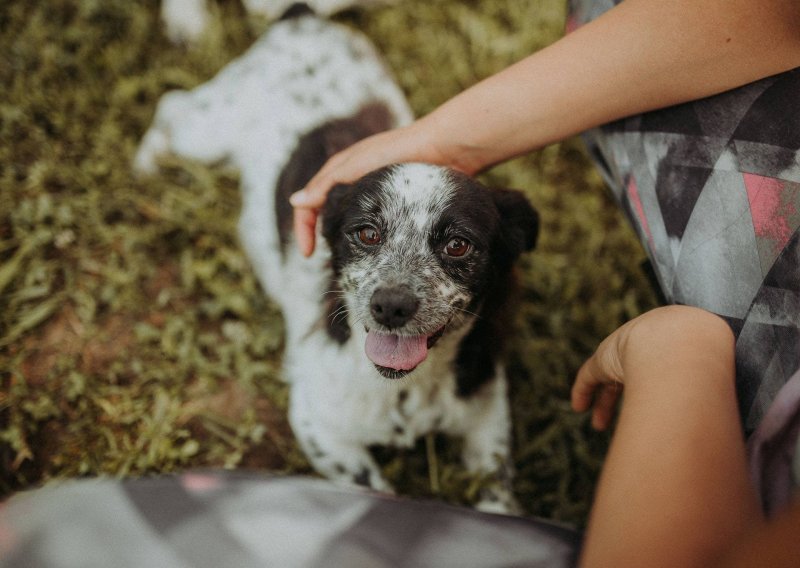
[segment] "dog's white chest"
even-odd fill
[[[434,355],[409,378],[391,381],[379,376],[372,365],[363,355],[363,347],[354,338],[341,346],[333,344],[320,332],[320,337],[306,340],[286,364],[287,379],[291,382],[294,412],[293,421],[303,419],[296,414],[306,415],[323,429],[330,428],[354,442],[366,445],[376,444],[398,446],[412,446],[417,438],[429,432],[450,429],[463,417],[463,404],[455,395],[455,379],[448,366]]]

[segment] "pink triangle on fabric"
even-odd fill
[[[578,29],[582,25],[578,19],[574,14],[569,14],[566,21],[565,30],[565,34],[569,34],[573,32]]]
[[[639,194],[636,182],[633,176],[630,176],[628,181],[627,188],[628,199],[633,208],[640,225],[648,240],[651,250],[654,250],[654,244],[652,235],[643,207]]]
[[[782,250],[793,234],[792,225],[788,217],[798,214],[793,204],[782,199],[785,182],[778,179],[747,173],[742,173],[743,179],[749,200],[751,215],[756,236],[760,238],[768,239],[774,243],[776,252]]]

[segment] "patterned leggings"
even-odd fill
[[[774,510],[789,499],[792,483],[791,461],[795,453],[800,425],[800,192],[800,68],[712,97],[620,120],[585,134],[588,149],[646,249],[665,297],[669,302],[698,306],[721,316],[729,323],[736,337],[737,392],[744,429],[748,435],[753,477],[760,487],[766,510]],[[580,26],[621,0],[572,0],[570,27]]]

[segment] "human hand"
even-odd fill
[[[616,405],[626,383],[636,382],[670,380],[662,377],[666,371],[679,369],[681,365],[694,369],[713,369],[718,363],[724,366],[729,350],[732,354],[733,338],[730,328],[720,317],[701,309],[688,306],[666,306],[649,311],[626,323],[603,340],[594,353],[580,368],[571,392],[571,404],[574,411],[581,412],[592,409],[592,426],[598,430],[605,430],[610,425]]]
[[[623,325],[601,342],[592,356],[579,369],[571,391],[571,407],[577,412],[583,412],[592,408],[592,425],[596,430],[605,431],[610,424],[616,404],[622,392],[624,384],[624,370],[622,358],[629,335],[636,324],[638,318]]]
[[[303,255],[310,256],[314,249],[318,213],[331,189],[337,184],[353,182],[370,172],[385,166],[397,163],[418,161],[434,164],[453,166],[432,144],[421,120],[408,126],[380,133],[364,139],[331,157],[302,190],[293,194],[290,201],[294,208],[294,231],[298,246]]]
[[[657,557],[663,566],[708,566],[735,542],[761,513],[749,474],[736,396],[735,379],[735,341],[731,328],[723,318],[701,309],[687,306],[666,306],[644,313],[609,335],[580,369],[572,393],[572,407],[579,411],[591,409],[593,427],[604,430],[610,424],[615,405],[624,389],[625,398],[598,484],[579,565],[584,566],[644,566]]]

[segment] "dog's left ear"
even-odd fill
[[[492,189],[491,194],[500,215],[501,233],[503,242],[513,262],[519,255],[534,248],[537,241],[539,230],[539,215],[521,191],[508,189]]]
[[[336,184],[329,192],[321,211],[322,227],[322,235],[332,247],[333,242],[340,229],[343,220],[344,212],[347,208],[353,193],[351,185],[343,184]]]

